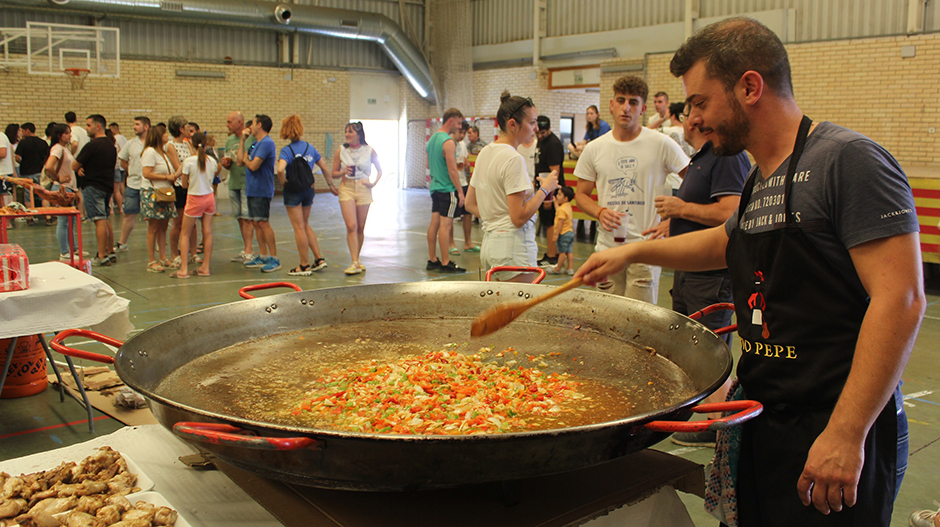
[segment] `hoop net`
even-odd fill
[[[91,70],[80,68],[66,68],[64,71],[71,85],[71,90],[84,90],[84,82]]]

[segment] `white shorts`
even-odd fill
[[[662,268],[658,266],[651,266],[644,264],[635,263],[629,265],[623,272],[609,276],[607,282],[598,283],[597,287],[599,291],[647,302],[656,305],[658,298],[658,290]]]
[[[521,228],[509,231],[484,232],[480,255],[482,267],[487,270],[497,266],[520,266],[537,267],[538,247],[535,240],[535,228],[534,221],[529,221]],[[522,273],[515,272],[500,272],[493,275],[496,280],[506,281]]]

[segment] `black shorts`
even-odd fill
[[[175,202],[176,208],[179,212],[185,210],[186,203],[188,194],[188,189],[184,188],[180,186],[175,186],[175,194],[176,198]],[[182,213],[179,217],[182,218]]]
[[[456,190],[450,193],[444,192],[431,192],[432,202],[432,214],[437,213],[444,217],[452,218],[457,217],[459,199]]]
[[[555,220],[555,209],[553,205],[549,208],[545,208],[545,202],[540,207],[538,212],[540,224],[545,227],[553,227]],[[537,191],[539,194],[545,194],[540,191]]]
[[[466,211],[465,207],[458,205],[457,209],[455,213],[455,217],[461,217],[465,215],[469,215],[470,213]],[[469,185],[462,187],[465,198],[465,200],[468,193]]]

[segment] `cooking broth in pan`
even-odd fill
[[[171,395],[179,404],[245,419],[292,427],[369,433],[436,434],[494,433],[565,428],[619,420],[676,405],[697,393],[689,377],[670,361],[640,346],[594,333],[532,324],[516,324],[490,336],[468,342],[454,342],[452,335],[466,335],[466,322],[461,320],[413,320],[368,321],[278,334],[224,348],[192,361],[168,375],[154,393]],[[350,377],[339,373],[352,368],[368,374],[372,368],[401,368],[401,364],[433,355],[450,362],[467,357],[470,374],[474,368],[523,374],[523,391],[503,391],[501,396],[471,390],[464,385],[444,388],[424,382],[426,372],[412,375],[414,381],[394,379],[387,389],[353,397],[348,394]],[[540,394],[551,402],[530,415],[517,415],[519,395],[534,389],[533,405]],[[472,397],[497,404],[487,406],[497,412],[466,406]],[[427,405],[430,390],[438,401],[453,398],[454,406]],[[337,419],[363,413],[368,418]],[[364,382],[379,382],[373,376]],[[500,405],[508,398],[512,405]]]

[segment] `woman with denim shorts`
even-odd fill
[[[276,175],[283,189],[283,200],[291,223],[301,264],[287,272],[292,276],[307,276],[326,267],[327,263],[321,254],[316,235],[309,223],[309,216],[315,192],[313,185],[300,192],[292,192],[285,188],[287,181],[287,167],[297,157],[302,157],[309,165],[312,171],[317,165],[323,174],[328,174],[328,169],[320,154],[314,146],[302,140],[304,129],[299,115],[291,115],[283,120],[280,135],[281,139],[289,140],[290,144],[282,148],[276,166]],[[338,191],[330,178],[326,178],[332,193],[338,196]],[[314,259],[313,265],[309,263],[309,251],[313,251]]]

